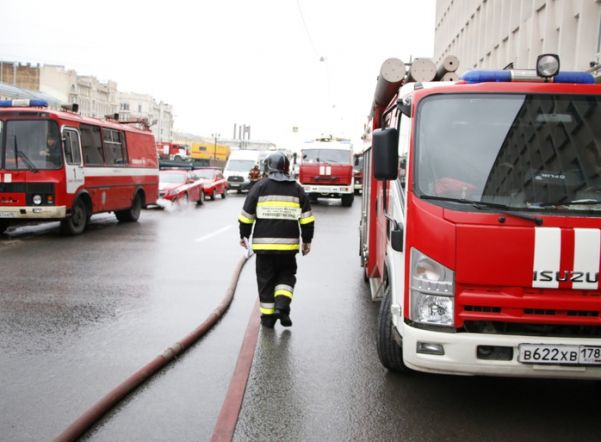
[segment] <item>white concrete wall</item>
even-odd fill
[[[447,54],[458,56],[460,63],[458,73],[474,68],[500,69],[513,62],[515,69],[534,69],[537,56],[543,53],[559,53],[562,70],[587,70],[591,62],[599,62],[601,22],[601,0],[437,0],[436,13],[434,60],[437,67]]]

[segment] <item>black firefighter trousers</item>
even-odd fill
[[[291,253],[256,253],[256,272],[259,295],[261,314],[268,315],[274,314],[276,309],[289,313],[295,284],[297,267],[295,254]]]

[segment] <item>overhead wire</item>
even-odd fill
[[[300,2],[300,0],[296,0],[297,7],[302,24],[306,34],[307,38],[316,58],[318,58],[319,62],[324,63],[325,68],[326,76],[327,100],[328,99],[326,108],[328,112],[332,112],[336,107],[332,99],[332,92],[331,79],[328,60],[327,58],[320,54],[308,28]]]

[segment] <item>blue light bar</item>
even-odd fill
[[[14,99],[12,100],[0,100],[0,107],[48,107],[48,103],[46,100],[36,99]]]
[[[462,80],[472,83],[491,82],[511,82],[511,72],[508,70],[472,70],[464,73],[461,77]]]
[[[526,70],[472,70],[464,73],[461,77],[462,80],[472,83],[493,82],[506,82],[519,81],[544,82],[545,79],[536,75],[536,71]],[[555,76],[550,78],[550,81],[558,83],[594,84],[593,74],[585,72],[569,71],[560,72]]]
[[[590,73],[586,72],[568,71],[559,72],[553,79],[553,82],[558,83],[570,83],[587,84],[591,84],[595,83],[594,76]]]

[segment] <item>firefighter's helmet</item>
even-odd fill
[[[281,152],[274,152],[267,157],[265,161],[265,166],[266,172],[270,179],[277,181],[292,181],[293,179],[289,176],[290,162],[286,155]]]

